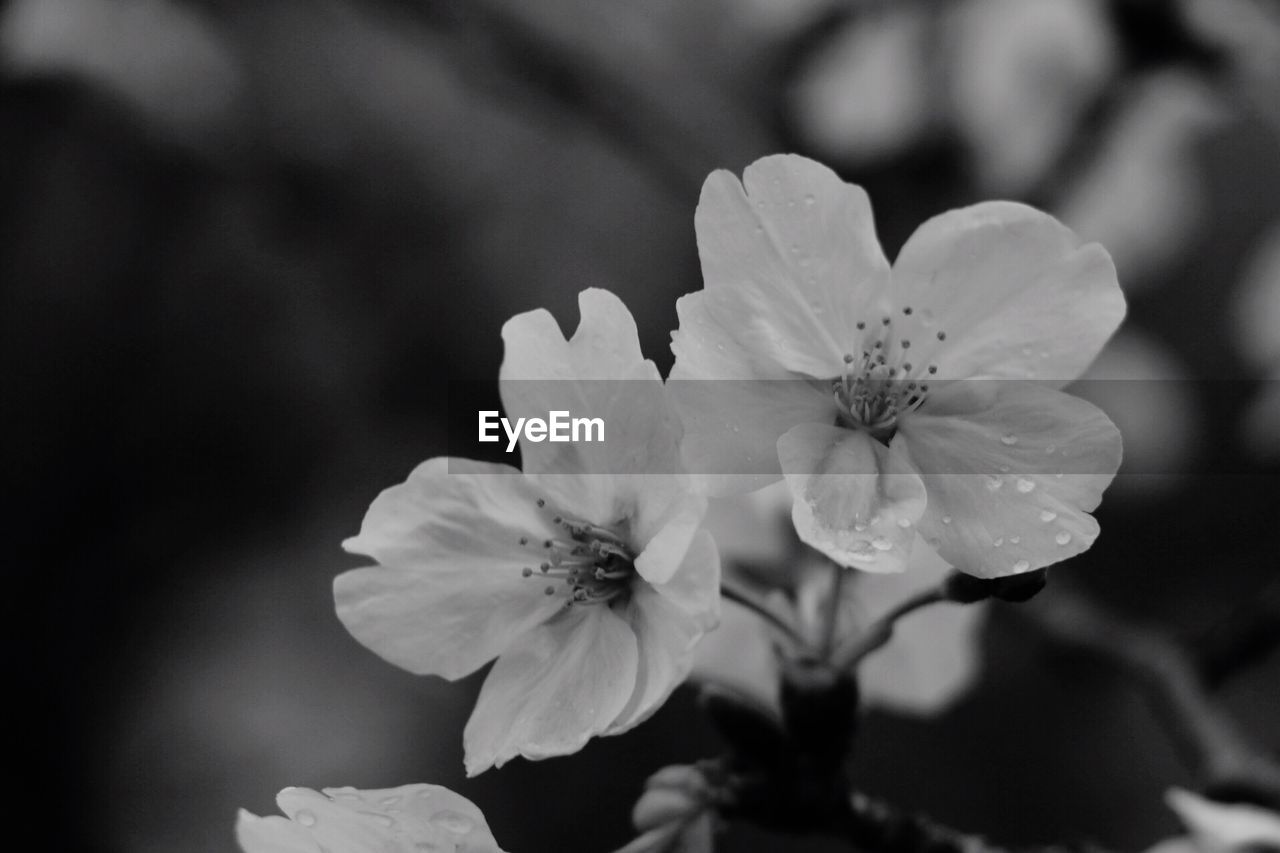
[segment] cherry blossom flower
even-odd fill
[[[1053,217],[1017,203],[989,202],[941,214],[922,225],[903,247],[892,269],[879,247],[866,194],[814,161],[792,155],[766,157],[747,168],[742,183],[726,171],[712,174],[704,185],[695,220],[706,288],[679,300],[680,329],[672,336],[676,360],[670,385],[684,424],[685,463],[719,493],[756,488],[785,476],[794,495],[793,520],[802,539],[843,565],[875,571],[902,571],[917,533],[954,567],[982,578],[1036,570],[1086,550],[1099,534],[1092,512],[1120,463],[1120,435],[1101,410],[1058,389],[1082,373],[1120,323],[1126,308],[1108,253],[1096,244],[1083,245]]]
[[[798,629],[811,648],[817,648],[825,629],[833,578],[830,562],[799,543],[792,526],[774,523],[788,518],[791,499],[785,484],[778,483],[748,495],[712,500],[705,525],[715,538],[727,573],[743,574],[748,566],[751,577],[770,581],[775,587],[767,603]],[[986,617],[986,604],[944,606],[899,621],[892,640],[859,664],[858,679],[862,700],[870,707],[911,715],[939,714],[965,693],[979,673],[978,639]],[[751,610],[732,601],[724,601],[720,627],[708,634],[696,649],[692,677],[699,682],[724,688],[781,718],[779,687],[784,656],[802,652]],[[906,572],[890,574],[859,573],[843,581],[834,637],[837,644],[857,635],[898,604],[943,581],[951,569],[926,543],[915,543]]]
[[[259,817],[241,809],[236,826],[237,839],[244,853],[415,853],[422,850],[443,853],[502,853],[480,810],[473,803],[444,787],[427,784],[412,784],[389,789],[326,788],[319,792],[303,788],[284,788],[276,798],[284,816]]]
[[[334,582],[338,615],[355,638],[389,661],[414,673],[462,678],[496,658],[464,733],[467,771],[471,775],[520,755],[533,759],[574,752],[592,736],[618,734],[645,720],[687,675],[695,642],[718,620],[719,562],[712,538],[698,529],[705,503],[679,471],[679,430],[656,367],[641,356],[634,320],[618,298],[602,290],[585,290],[580,296],[581,325],[567,342],[550,314],[541,310],[519,315],[505,324],[501,390],[508,417],[565,409],[603,419],[611,431],[607,443],[522,443],[523,473],[509,466],[449,458],[432,458],[375,500],[347,550],[374,558],[380,565],[344,573]]]
[[[1280,849],[1280,814],[1261,807],[1247,804],[1226,804],[1213,801],[1182,789],[1171,789],[1166,796],[1167,803],[1176,813],[1190,832],[1189,836],[1167,840],[1150,849],[1149,853],[1246,853],[1253,851]]]

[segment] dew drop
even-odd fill
[[[1058,545],[1063,546],[1067,545],[1071,541],[1072,537],[1070,533],[1063,531],[1055,535],[1055,541]]]
[[[429,820],[431,824],[454,835],[464,835],[472,830],[474,823],[472,819],[458,812],[450,810],[446,810],[438,813]]]
[[[1057,512],[1046,509],[1040,512],[1039,517],[1041,521],[1046,523],[1051,522],[1057,518]]]
[[[949,515],[944,515],[941,519],[942,523],[948,525],[952,523],[952,519]]]
[[[896,521],[898,526],[903,529],[907,529],[911,527],[912,523],[909,519],[905,518],[900,518]]]
[[[814,205],[816,202],[815,196],[811,194],[804,196],[804,201],[805,205],[810,206]]]
[[[1018,437],[1010,433],[1002,435],[1000,439],[1001,443],[1007,446],[1012,446],[1018,444]]]
[[[1036,487],[1036,483],[1030,479],[1020,478],[1016,482],[1016,488],[1019,493],[1027,494],[1033,491]]]
[[[314,827],[317,823],[317,818],[315,814],[308,810],[300,810],[295,817],[298,823],[305,827]]]
[[[1009,542],[1015,545],[1020,543],[1020,536],[1010,536]]]
[[[863,532],[867,529],[867,525],[859,522],[854,524],[854,528],[855,532]]]
[[[1015,572],[1026,572],[1030,567],[1030,563],[1026,560],[1019,560],[1012,565]]]
[[[1045,449],[1046,454],[1051,454],[1055,453],[1057,449],[1056,445],[1050,444]]]
[[[880,551],[887,551],[892,550],[893,546],[890,540],[884,537],[875,537],[871,543],[873,548]]]
[[[735,434],[736,433],[740,432],[740,426],[736,424],[732,426],[732,430]]]
[[[1003,481],[998,477],[991,476],[991,477],[986,478],[985,484],[988,491],[994,492],[1000,490],[1003,485]]]
[[[993,542],[994,547],[999,547],[1003,546],[1004,542],[1004,537],[997,537]]]

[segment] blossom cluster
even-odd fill
[[[737,685],[766,707],[776,706],[778,668],[786,658],[853,639],[899,599],[953,571],[989,580],[1039,570],[1090,548],[1100,531],[1092,514],[1120,464],[1120,435],[1100,409],[1060,390],[1088,366],[1123,319],[1125,304],[1107,251],[1082,243],[1053,217],[1017,203],[991,202],[944,213],[922,224],[890,265],[878,241],[867,194],[817,162],[786,154],[749,165],[742,179],[717,171],[704,184],[695,220],[705,288],[680,299],[669,378],[642,354],[635,322],[622,300],[602,289],[581,292],[579,327],[567,338],[547,310],[522,313],[505,323],[499,385],[504,409],[512,419],[569,407],[610,424],[609,443],[539,443],[520,438],[522,467],[437,456],[376,498],[346,549],[375,563],[340,575],[333,584],[338,616],[353,636],[384,659],[413,673],[458,680],[493,662],[463,735],[469,776],[521,756],[535,760],[578,751],[593,737],[621,734],[650,717],[686,678]],[[255,843],[254,839],[293,838],[311,820],[355,839],[417,819],[434,844],[457,843],[438,818],[439,803],[457,796],[427,785],[390,792],[282,793],[289,829],[267,819],[242,819],[241,842],[250,850],[312,850],[302,842]],[[781,549],[775,613],[795,628],[791,650],[752,611],[721,603],[722,587],[751,557],[743,548],[762,529],[779,531],[755,556]],[[961,658],[913,676],[910,658],[896,660],[864,688],[872,701],[919,710],[938,708],[961,688],[973,663]],[[448,810],[492,841],[473,806],[463,801]],[[350,821],[343,810],[380,796],[413,806],[360,808]],[[971,634],[982,616],[976,609],[952,625],[957,639]]]

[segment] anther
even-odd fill
[[[890,325],[891,321],[891,318],[886,316],[886,317],[882,318],[882,324],[886,326]]]
[[[550,596],[555,594],[555,588],[552,586],[547,586],[544,590],[544,595]]]
[[[930,365],[928,368],[928,372],[931,374],[936,374],[938,369],[936,365]]]
[[[561,525],[564,521],[562,516],[557,515],[553,519],[553,523],[557,525]]]
[[[536,500],[536,504],[538,508],[544,508],[546,504],[545,499],[540,498]]]
[[[909,340],[904,339],[901,343],[901,347],[905,350],[910,348],[911,344]]]
[[[946,339],[946,335],[945,331],[940,331],[935,335],[940,342]]]
[[[522,576],[527,578],[532,576],[533,571],[530,567],[526,567],[522,569]]]
[[[856,328],[859,330],[864,330],[866,327],[866,323],[863,321],[858,321],[856,324]]]
[[[903,368],[904,373],[910,373],[913,367],[911,363],[907,362],[908,363],[904,363]]]
[[[913,309],[909,306],[905,306],[903,310],[904,315],[910,315],[913,313]]]
[[[553,547],[553,540],[548,539],[543,542],[543,547],[549,549]]]
[[[526,536],[521,536],[519,539],[519,544],[523,546],[528,544],[529,538]]]

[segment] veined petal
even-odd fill
[[[1065,383],[1080,376],[1124,318],[1125,304],[1109,254],[1098,244],[1081,245],[1073,233],[1050,215],[1012,202],[988,202],[940,214],[924,223],[904,245],[893,267],[893,303],[913,311],[919,363],[937,364],[939,378],[1033,378]]]
[[[382,492],[368,511],[360,534],[344,543],[348,550],[372,556],[384,565],[348,571],[334,580],[337,615],[355,638],[390,662],[417,674],[433,674],[452,679],[467,675],[502,652],[511,641],[556,613],[561,600],[545,595],[541,577],[523,577],[523,569],[538,567],[542,538],[556,533],[547,520],[555,509],[537,507],[539,493],[528,479],[506,466],[439,458],[421,464],[405,483]]]
[[[861,188],[845,183],[825,166],[793,154],[766,157],[747,167],[742,184],[729,172],[715,171],[705,182],[695,217],[699,251],[709,302],[708,313],[725,328],[733,331],[752,351],[789,370],[822,379],[839,374],[858,314],[882,295],[888,276],[888,265],[877,241],[868,198]]]
[[[782,476],[777,454],[777,439],[799,423],[833,421],[835,408],[830,394],[804,380],[793,376],[747,377],[710,373],[721,368],[710,359],[701,357],[692,341],[698,336],[685,330],[690,316],[700,316],[704,293],[683,297],[680,303],[681,328],[672,345],[678,357],[667,387],[683,425],[682,452],[685,468],[714,495],[743,494],[777,481]],[[738,365],[750,365],[744,352]]]
[[[794,427],[778,440],[778,455],[794,498],[792,516],[798,534],[802,540],[844,566],[871,571],[901,571],[907,562],[914,536],[914,526],[925,510],[925,488],[908,459],[871,438],[866,432],[811,422]]]
[[[511,466],[436,456],[417,466],[405,482],[384,490],[367,510],[359,534],[342,542],[345,550],[373,558],[383,565],[420,566],[436,559],[465,555],[518,566],[523,563],[521,536],[537,537],[557,532],[550,521],[554,513],[538,506],[537,501],[547,496],[534,483]]]
[[[562,609],[562,615],[528,632],[511,651],[500,657],[487,677],[463,734],[467,773],[472,776],[492,766],[500,766],[517,755],[535,759],[571,753],[581,748],[593,736],[605,733],[626,706],[635,689],[637,672],[637,644],[635,634],[626,622],[605,605]]]
[[[981,577],[999,577],[1042,568],[1088,550],[1098,534],[1098,525],[1091,515],[1121,462],[1121,435],[1105,414],[1090,403],[1037,383],[1003,381],[995,382],[959,382],[937,390],[922,409],[902,419],[892,445],[908,455],[922,475],[929,503],[918,528],[944,559],[962,571]]]
[[[638,659],[635,691],[627,705],[606,734],[616,734],[635,726],[649,717],[687,676],[692,665],[694,648],[708,631],[715,627],[719,619],[719,560],[714,541],[708,533],[700,531],[687,548],[681,563],[668,582],[655,585],[638,583],[624,614],[637,637]]]
[[[508,649],[516,640],[563,609],[564,596],[546,596],[547,580],[534,571],[532,578],[521,577],[521,568],[511,568],[501,573],[472,559],[460,559],[456,562],[435,564],[426,568],[373,567],[350,570],[334,579],[334,592],[337,614],[345,627],[358,641],[389,662],[411,672],[457,679],[473,672]]]
[[[276,800],[288,819],[275,816],[259,818],[241,810],[236,829],[240,846],[248,853],[319,853],[330,849],[347,853],[383,853],[390,850],[463,848],[481,853],[501,853],[481,812],[474,804],[444,787],[417,783],[392,789],[365,791],[349,788],[326,789],[322,792],[301,788],[285,788]]]
[[[655,365],[642,357],[634,321],[623,303],[607,290],[585,289],[579,296],[581,320],[572,338],[566,340],[552,316],[543,309],[518,315],[503,325],[505,355],[499,378],[507,417],[545,418],[555,410],[574,418],[599,418],[604,424],[603,441],[535,442],[522,433],[521,446],[524,472],[531,475],[550,475],[544,485],[557,491],[557,502],[580,517],[602,525],[615,521],[628,509],[636,488],[625,483],[629,476],[677,475],[680,471],[680,428]]]

